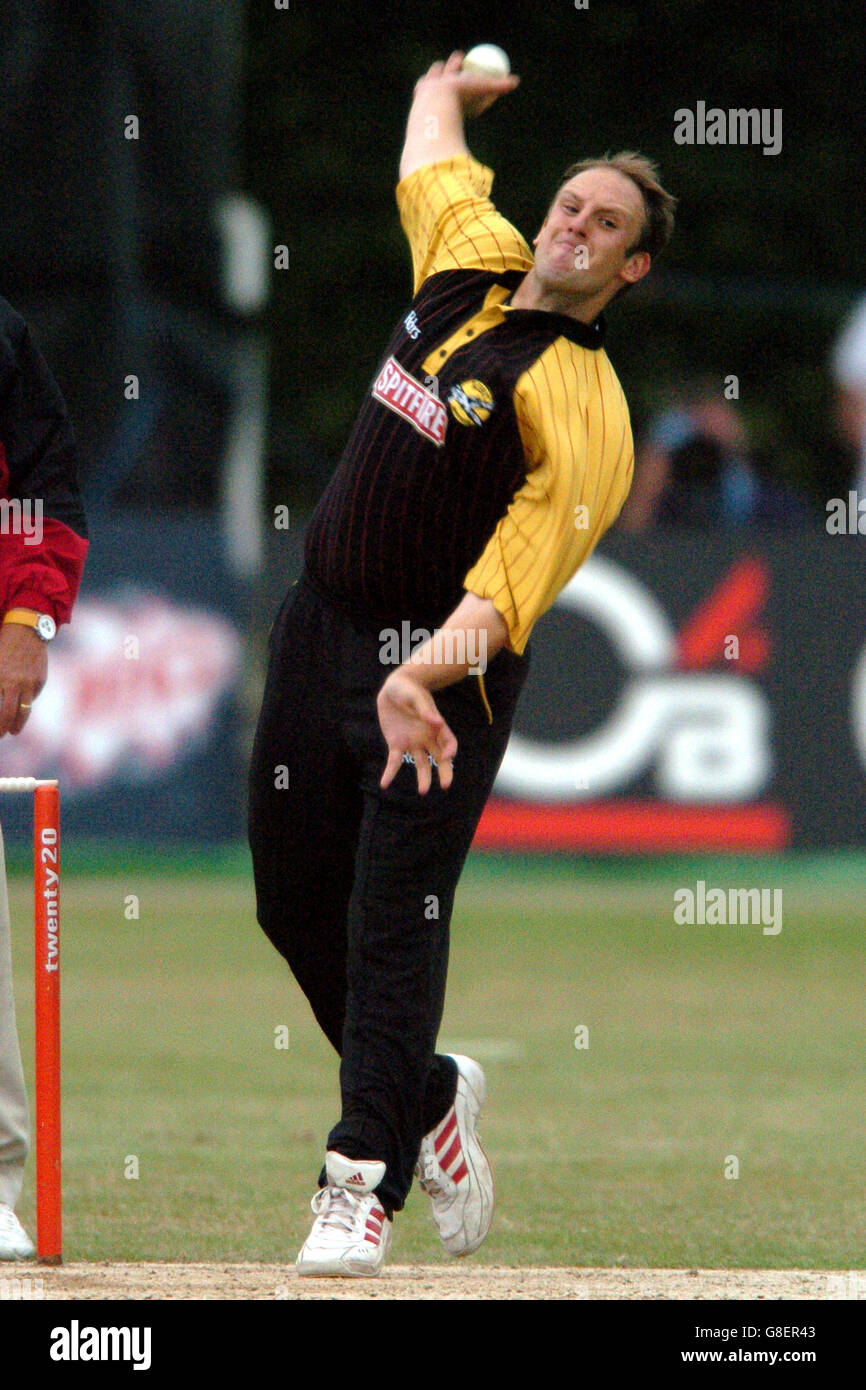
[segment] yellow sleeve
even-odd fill
[[[592,351],[559,337],[516,383],[514,402],[528,465],[528,473],[481,555],[464,580],[464,589],[492,601],[507,624],[512,650],[522,653],[535,622],[549,607],[619,514],[631,484],[634,456],[628,409],[619,383],[604,351]]]
[[[396,193],[402,223],[412,251],[415,294],[429,276],[444,270],[465,269],[483,269],[501,273],[510,270],[528,271],[533,262],[530,248],[517,230],[496,210],[489,196],[493,180],[493,172],[467,154],[421,167],[399,182]]]

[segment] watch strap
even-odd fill
[[[42,615],[37,611],[26,608],[12,608],[3,617],[3,624],[10,623],[14,623],[36,628],[39,619]]]

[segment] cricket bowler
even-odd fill
[[[481,114],[519,80],[461,70],[462,53],[433,65],[414,88],[396,198],[414,266],[414,295],[382,356],[342,458],[307,528],[303,577],[291,588],[271,631],[269,670],[252,759],[249,824],[259,923],[296,976],[322,1029],[340,1056],[341,1114],[328,1136],[311,1231],[296,1261],[301,1275],[370,1276],[379,1273],[415,1174],[428,1199],[443,1246],[455,1256],[476,1251],[489,1231],[494,1201],[492,1173],[476,1129],[487,1089],[481,1067],[470,1058],[435,1053],[444,1004],[451,914],[457,881],[503,756],[528,665],[530,631],[618,515],[633,477],[633,445],[626,400],[604,349],[604,309],[615,296],[644,277],[672,234],[674,204],[649,160],[631,153],[583,161],[567,171],[531,247],[489,200],[493,174],[473,159],[464,141],[464,118]]]

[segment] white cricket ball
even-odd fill
[[[464,57],[461,68],[491,77],[503,77],[510,74],[510,63],[507,55],[503,49],[493,44],[480,44],[471,49]]]

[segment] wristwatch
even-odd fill
[[[50,615],[23,608],[12,608],[3,616],[3,625],[10,623],[20,624],[33,628],[40,639],[45,643],[49,642],[55,637],[57,630],[55,621]]]

